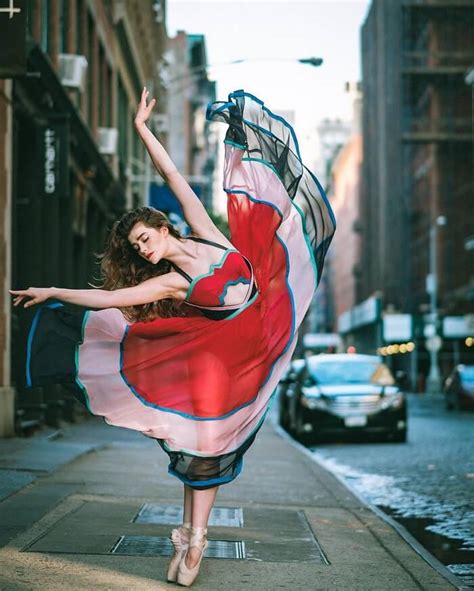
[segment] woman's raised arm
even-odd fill
[[[26,298],[30,298],[25,302],[24,307],[32,306],[50,299],[57,299],[64,302],[95,309],[114,308],[120,308],[150,303],[162,299],[172,297],[176,290],[171,272],[163,275],[146,280],[136,286],[109,291],[100,289],[66,289],[53,287],[49,288],[29,288],[25,290],[10,290],[11,294],[15,296],[14,306],[18,305]]]
[[[145,124],[156,102],[153,98],[147,106],[147,98],[149,93],[144,87],[135,118],[135,128],[146,148],[158,172],[176,196],[183,209],[184,217],[195,233],[207,235],[217,229],[212,221],[202,203],[181,174],[157,138]]]

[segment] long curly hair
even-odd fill
[[[170,222],[166,215],[155,208],[144,206],[127,213],[119,220],[115,222],[109,234],[104,252],[99,255],[102,282],[100,287],[111,290],[134,286],[150,278],[165,274],[171,270],[171,263],[165,259],[161,259],[157,264],[153,264],[141,257],[128,240],[130,232],[136,223],[141,222],[148,227],[158,229],[166,226],[172,236],[182,240],[183,238]],[[150,321],[159,317],[185,316],[184,308],[179,301],[168,298],[151,303],[123,308],[121,309],[127,319],[131,321]]]

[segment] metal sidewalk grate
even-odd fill
[[[142,506],[132,522],[137,523],[160,524],[181,524],[183,517],[183,508],[179,506],[162,505],[147,503]],[[214,507],[211,511],[209,522],[209,526],[243,527],[243,512],[242,508]]]
[[[171,556],[173,553],[173,547],[171,541],[166,537],[124,535],[119,538],[110,551],[110,553],[125,555],[166,556]],[[243,541],[233,541],[209,540],[206,552],[206,557],[213,558],[238,559],[246,559],[245,544]]]

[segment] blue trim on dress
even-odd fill
[[[26,387],[32,387],[31,372],[30,366],[31,362],[31,353],[33,338],[36,331],[37,326],[41,314],[45,308],[50,308],[52,309],[65,306],[61,303],[55,303],[42,306],[37,310],[35,314],[29,331],[27,342],[26,374]]]
[[[326,205],[335,230],[337,225],[336,218],[325,191],[317,178],[304,164],[302,159],[296,134],[291,124],[286,121],[283,117],[275,114],[269,108],[265,106],[263,101],[256,96],[242,90],[240,90],[229,94],[229,99],[240,97],[247,97],[259,104],[264,111],[272,118],[282,123],[289,130],[295,145],[296,155],[304,169],[308,172],[311,177],[316,184]],[[236,106],[233,102],[228,101],[214,111],[210,108],[213,103],[209,102],[206,112],[206,119],[211,120],[213,114],[220,112],[227,108]],[[242,121],[247,124],[257,129],[281,142],[282,140],[272,132],[244,118],[242,112]]]
[[[120,344],[120,355],[119,370],[124,382],[130,390],[140,402],[147,406],[164,412],[168,412],[182,416],[185,418],[200,421],[211,421],[224,419],[234,414],[244,408],[254,403],[258,396],[260,389],[270,378],[275,364],[283,353],[288,349],[292,342],[294,337],[294,330],[296,318],[293,293],[288,282],[289,268],[289,256],[286,246],[280,238],[276,236],[282,245],[284,249],[287,262],[287,267],[285,280],[290,298],[292,310],[292,317],[289,341],[280,355],[274,362],[269,370],[267,377],[261,384],[257,393],[253,398],[225,414],[214,417],[199,417],[184,412],[169,408],[160,406],[150,402],[143,398],[128,381],[123,372],[123,355],[124,343],[127,337],[129,326],[125,330],[124,335]],[[255,198],[246,192],[241,190],[224,189],[225,192],[236,194],[240,193],[245,195],[252,201],[256,203],[264,203],[274,208],[283,220],[283,214],[274,203]],[[258,291],[255,297],[258,296]],[[229,320],[230,317],[224,320]]]
[[[192,280],[190,284],[186,293],[184,301],[190,300],[190,297],[197,283],[202,279],[206,277],[211,277],[214,273],[215,270],[223,267],[227,259],[228,255],[233,252],[237,252],[239,251],[233,248],[227,248],[224,252],[219,262],[211,264],[207,272],[196,276]]]
[[[223,476],[223,477],[197,481],[195,480],[191,480],[180,474],[174,470],[170,467],[168,467],[168,473],[176,477],[180,480],[185,484],[196,487],[201,486],[207,486],[224,484],[229,482],[235,479],[241,472],[243,464],[243,458],[242,456],[237,464],[236,472],[229,476]]]
[[[79,378],[79,349],[80,345],[84,342],[84,338],[85,328],[90,314],[90,310],[86,310],[83,319],[81,329],[81,339],[80,343],[77,343],[75,349],[75,381],[78,386],[81,390],[84,396],[85,405],[90,412],[94,414],[91,408],[89,396],[86,388]]]
[[[236,285],[240,283],[245,284],[250,284],[250,280],[242,276],[238,278],[238,279],[229,281],[224,285],[223,290],[220,296],[219,297],[219,302],[221,306],[225,305],[225,298],[227,294],[227,291],[230,286]]]

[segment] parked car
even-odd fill
[[[284,429],[288,430],[287,418],[288,416],[288,401],[293,396],[297,378],[299,371],[301,371],[305,364],[305,359],[293,359],[291,362],[286,371],[283,375],[279,383],[278,388],[279,420],[280,424]]]
[[[474,365],[458,364],[445,381],[444,388],[446,408],[449,410],[456,409],[474,409]]]
[[[382,435],[398,442],[406,441],[407,425],[407,402],[405,393],[398,386],[390,370],[377,356],[357,354],[323,354],[308,357],[296,378],[296,382],[288,397],[281,421],[292,434],[306,443],[319,441],[330,435],[341,435],[358,432]]]

